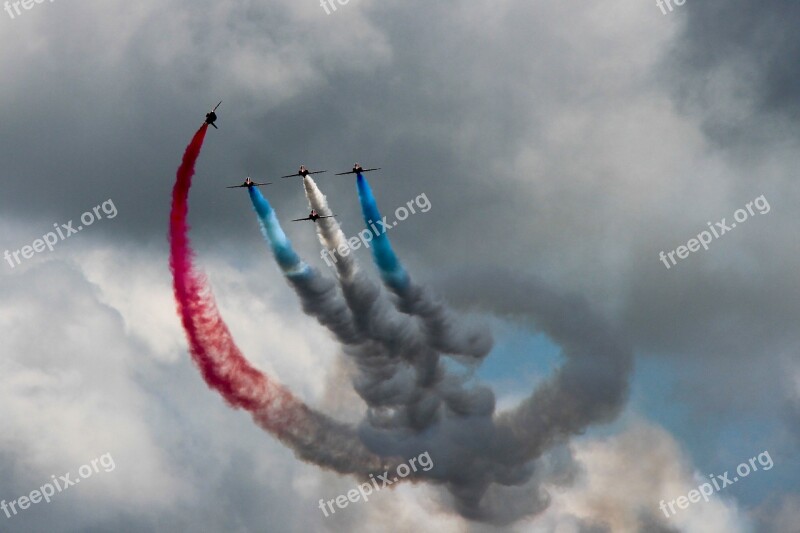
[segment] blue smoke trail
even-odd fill
[[[310,268],[298,255],[293,249],[291,243],[282,229],[274,211],[270,204],[256,187],[249,187],[248,191],[254,208],[258,216],[262,233],[268,242],[279,265],[283,272],[289,276],[305,275],[310,273]]]
[[[357,185],[359,198],[366,227],[373,234],[372,253],[374,260],[380,271],[382,277],[386,283],[396,290],[403,290],[407,288],[410,282],[409,276],[397,257],[386,234],[386,229],[377,223],[383,220],[375,198],[368,183],[361,173],[357,173]]]

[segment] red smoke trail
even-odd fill
[[[338,422],[309,408],[286,389],[250,365],[236,345],[219,312],[205,277],[194,268],[193,254],[188,237],[188,195],[195,167],[208,125],[203,125],[195,135],[185,152],[173,190],[169,235],[170,247],[170,266],[178,311],[189,342],[190,353],[208,386],[219,391],[230,405],[248,410],[258,424],[292,448],[299,458],[342,473],[359,474],[366,479],[367,474],[388,470],[390,461],[374,454],[362,443],[355,428]]]
[[[234,407],[244,408],[254,414],[261,425],[279,437],[285,437],[288,425],[307,414],[307,407],[284,388],[250,365],[236,345],[218,310],[204,275],[196,271],[193,262],[193,253],[188,236],[188,195],[194,173],[195,163],[200,153],[207,129],[206,123],[197,132],[186,150],[177,173],[177,179],[173,189],[169,236],[170,246],[170,268],[173,274],[174,292],[180,317],[187,336],[192,357],[199,368],[208,386],[219,391],[228,403]]]

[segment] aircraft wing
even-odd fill
[[[301,176],[300,172],[292,174],[291,175],[281,176],[282,179],[295,177],[299,177]],[[323,173],[328,171],[315,171],[313,172],[308,172],[308,175],[313,175]]]
[[[298,219],[294,219],[291,221],[299,221],[312,220],[312,218],[310,216],[308,217]]]
[[[351,171],[340,173],[334,174],[338,176],[350,174],[357,174],[357,172],[352,170]],[[380,170],[380,168],[369,168],[371,169],[366,169],[359,171],[362,173],[371,171]]]
[[[256,186],[260,186],[272,184],[269,182],[265,183],[254,183],[249,185],[245,184],[236,185],[232,186],[227,186],[226,188],[232,189],[233,188],[242,188]]]
[[[220,101],[213,109],[212,111],[216,111],[217,108],[221,105],[222,101]]]

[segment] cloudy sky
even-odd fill
[[[662,10],[655,2],[352,0],[329,13],[315,0],[195,1],[52,0],[0,14],[1,139],[0,251],[12,254],[0,267],[0,500],[11,501],[108,453],[115,465],[11,517],[0,511],[0,531],[375,531],[381,528],[450,532],[790,532],[800,520],[800,332],[798,181],[800,130],[800,6],[780,0],[691,0]],[[559,460],[570,462],[569,474],[550,476],[524,516],[501,526],[465,518],[452,507],[441,485],[404,485],[325,517],[316,505],[353,488],[358,481],[305,463],[206,387],[190,358],[172,295],[166,236],[172,183],[184,148],[209,108],[222,98],[217,130],[209,130],[191,197],[192,238],[226,321],[247,358],[312,405],[342,420],[358,421],[365,410],[352,386],[340,346],[303,311],[265,247],[246,194],[223,189],[247,176],[279,183],[263,189],[282,221],[305,216],[308,208],[300,181],[275,180],[303,163],[315,169],[346,171],[356,161],[383,169],[367,176],[386,213],[425,193],[432,209],[411,216],[391,231],[392,243],[414,277],[471,319],[490,325],[496,344],[475,377],[494,390],[500,411],[518,405],[564,365],[572,335],[591,330],[584,317],[597,317],[633,354],[633,369],[624,371],[625,402],[608,418],[548,449],[535,467],[558,473]],[[772,463],[701,501],[666,518],[658,504],[676,499],[765,451]],[[317,180],[348,236],[362,229],[353,179],[326,174]],[[106,202],[101,219],[29,258],[12,253]],[[310,224],[285,225],[298,253],[331,277]],[[737,225],[691,254],[680,248],[724,219],[728,227]],[[368,252],[356,252],[366,271],[375,275]]]

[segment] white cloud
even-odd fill
[[[584,440],[573,445],[576,460],[581,464],[583,472],[575,486],[567,491],[554,493],[552,506],[542,518],[534,523],[537,531],[547,531],[559,524],[567,525],[576,518],[589,523],[605,524],[615,533],[638,533],[644,520],[648,519],[665,527],[688,532],[720,533],[747,532],[746,522],[733,503],[716,496],[707,503],[701,501],[669,518],[665,518],[659,507],[661,500],[670,501],[695,489],[700,483],[679,445],[671,435],[661,428],[645,421],[636,421],[621,433],[605,438]]]

